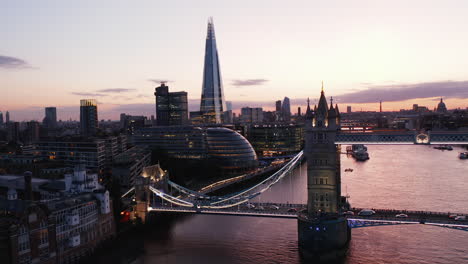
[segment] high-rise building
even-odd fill
[[[29,143],[31,143],[39,141],[40,135],[40,129],[39,122],[33,121],[29,121],[31,122],[27,122],[26,137],[25,141]]]
[[[46,107],[45,110],[45,117],[43,120],[43,125],[48,128],[56,128],[57,124],[57,118],[56,107]]]
[[[9,111],[6,111],[6,118],[5,123],[9,123],[10,121],[10,116]]]
[[[188,120],[188,107],[187,92],[169,92],[169,87],[164,84],[166,83],[161,83],[161,85],[155,88],[156,112],[156,123],[158,126],[179,125],[183,125],[187,124]]]
[[[285,97],[282,104],[282,108],[283,120],[286,121],[290,121],[291,117],[290,100],[288,97]]]
[[[98,122],[97,101],[94,99],[82,99],[84,100],[80,100],[80,127],[81,135],[87,137],[96,135],[98,127]]]
[[[147,120],[147,116],[135,116],[123,114],[121,114],[121,121],[120,119],[121,128],[123,128],[126,134],[131,135],[133,135],[136,129],[138,129],[144,127]]]
[[[347,106],[347,113],[352,113],[352,107],[351,106]]]
[[[224,98],[223,88],[220,68],[213,21],[210,17],[208,23],[207,36],[206,40],[204,64],[204,69],[202,91],[200,111],[203,117],[205,123],[223,123],[222,116],[224,111],[226,111],[226,104]]]
[[[300,118],[301,115],[301,107],[298,107],[297,114]]]
[[[3,116],[3,114],[0,110],[0,127],[3,125],[4,121]]]
[[[277,100],[279,101],[276,101],[276,110],[277,112],[281,112],[282,109],[281,100]]]
[[[226,105],[227,109],[226,108],[227,111],[232,110],[232,101],[226,101]]]
[[[19,122],[9,122],[5,125],[7,125],[7,141],[9,141],[18,142],[20,139],[20,126]]]
[[[241,122],[246,123],[259,123],[263,122],[263,109],[261,108],[257,108],[243,107],[241,110]]]

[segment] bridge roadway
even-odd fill
[[[387,209],[373,209],[376,213],[371,216],[359,216],[358,214],[363,208],[352,208],[354,215],[346,217],[351,227],[355,228],[386,225],[411,224],[422,224],[433,225],[468,231],[468,221],[456,221],[448,216],[452,215],[463,215],[468,216],[468,214],[441,212],[419,211],[414,211]],[[306,209],[306,204],[290,204],[268,203],[250,203],[222,209],[212,209],[191,207],[173,206],[165,204],[147,208],[149,211],[162,212],[169,212],[190,213],[212,215],[245,216],[256,217],[282,218],[291,219],[296,219],[299,211]],[[402,213],[406,214],[408,218],[399,218],[395,216]]]

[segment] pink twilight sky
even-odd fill
[[[149,115],[154,114],[154,88],[157,80],[167,80],[171,91],[188,91],[191,111],[198,109],[201,92],[204,49],[207,18],[212,16],[214,20],[226,101],[232,101],[235,109],[245,106],[261,106],[272,110],[275,101],[288,96],[292,101],[294,114],[298,106],[304,107],[308,96],[312,102],[318,97],[323,79],[327,97],[333,96],[343,112],[349,104],[356,110],[378,110],[378,100],[384,101],[384,110],[410,109],[414,103],[434,108],[442,96],[449,109],[468,107],[468,1],[374,1],[218,1],[26,1],[19,0],[0,2],[0,112],[10,111],[13,120],[42,120],[45,106],[57,106],[59,119],[79,118],[79,99],[94,98],[99,101],[99,119],[117,119],[121,112]]]

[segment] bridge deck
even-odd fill
[[[342,144],[398,144],[449,144],[453,145],[462,144],[468,144],[468,132],[436,131],[430,131],[426,133],[420,133],[416,131],[379,131],[357,132],[344,130],[337,133],[335,144]]]
[[[371,216],[358,216],[359,208],[353,208],[354,216],[348,216],[347,218],[351,226],[355,228],[382,225],[409,224],[421,224],[435,225],[457,229],[468,231],[468,221],[456,221],[448,217],[452,213],[439,212],[417,211],[394,210],[382,209],[375,209],[376,214]],[[250,209],[246,204],[224,209],[212,209],[189,207],[172,207],[159,205],[154,207],[150,207],[148,211],[185,213],[213,215],[242,216],[296,219],[298,211],[305,209],[306,204],[287,204],[265,203],[251,203]],[[399,218],[395,216],[400,213],[408,214],[408,218]],[[456,214],[466,216],[468,214]]]

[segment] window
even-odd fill
[[[40,232],[40,239],[39,243],[40,245],[47,244],[48,244],[48,232],[47,230],[43,230],[41,231]]]
[[[21,226],[19,229],[18,244],[18,251],[20,252],[31,249],[30,248],[29,241],[29,234],[28,230],[25,226]]]
[[[320,178],[320,184],[323,184],[323,178]]]

